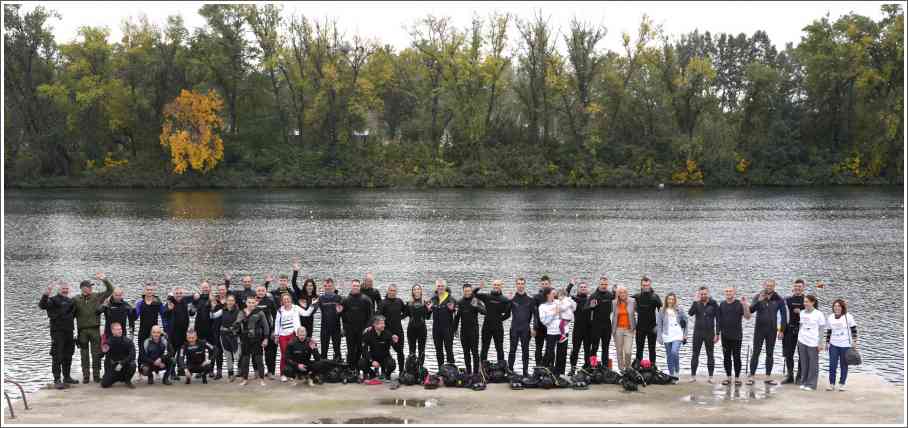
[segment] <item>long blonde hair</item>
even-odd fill
[[[676,312],[677,312],[678,302],[677,295],[673,292],[666,294],[664,302],[665,302],[662,309],[663,313],[670,308]],[[672,303],[669,307],[669,300],[671,297]]]

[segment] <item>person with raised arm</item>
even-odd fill
[[[505,361],[505,356],[503,344],[504,332],[503,324],[510,316],[510,306],[508,300],[502,293],[502,280],[494,280],[492,283],[492,290],[488,293],[481,293],[480,290],[485,286],[484,281],[480,281],[479,285],[474,294],[485,306],[486,312],[483,320],[481,332],[481,340],[480,361],[486,361],[491,343],[494,342],[497,357],[496,361]]]
[[[50,353],[52,360],[52,372],[54,380],[54,388],[59,389],[67,388],[72,384],[79,384],[76,380],[72,379],[70,373],[75,344],[73,333],[74,332],[75,308],[73,300],[70,296],[70,284],[60,281],[57,294],[50,296],[55,288],[54,284],[49,285],[43,293],[38,305],[41,309],[46,311],[49,321],[49,327],[51,339],[51,348]]]
[[[316,281],[308,276],[304,281],[301,289],[298,284],[299,273],[301,266],[298,258],[294,260],[291,283],[294,294],[294,300],[299,306],[303,307],[303,301],[307,306],[313,306],[317,312],[319,306],[316,302],[319,297]],[[314,331],[314,314],[311,316],[301,318],[301,325],[306,328],[307,334],[311,337]],[[326,345],[323,338],[322,343]]]
[[[100,315],[99,311],[104,301],[110,297],[113,291],[113,286],[106,278],[104,273],[98,272],[95,277],[103,283],[106,289],[102,292],[93,292],[93,283],[89,280],[85,280],[80,283],[80,294],[73,299],[76,312],[76,318],[78,329],[78,335],[77,344],[80,348],[83,384],[90,383],[89,374],[93,375],[95,383],[101,383],[101,353]]]

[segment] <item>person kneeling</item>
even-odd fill
[[[183,371],[186,376],[185,384],[191,384],[191,373],[201,373],[202,384],[207,384],[207,376],[212,372],[213,366],[212,362],[216,360],[216,348],[211,344],[204,340],[198,340],[195,330],[188,330],[186,337],[186,342],[183,346],[182,354],[185,358]]]
[[[104,363],[104,374],[101,384],[101,388],[107,388],[113,385],[113,383],[120,381],[124,382],[128,388],[135,388],[131,381],[136,369],[135,360],[135,348],[131,338],[125,336],[123,333],[122,325],[114,322],[111,326],[111,337],[107,338],[106,343],[102,344],[102,354],[105,358]]]
[[[147,377],[149,386],[154,383],[154,374],[163,371],[163,376],[162,383],[166,385],[170,385],[169,374],[171,370],[173,362],[171,356],[173,352],[168,341],[163,335],[161,327],[156,325],[151,330],[151,335],[141,345],[139,355],[139,371],[142,375]]]
[[[298,327],[295,332],[295,336],[292,340],[286,347],[286,354],[284,354],[285,363],[282,369],[282,374],[293,380],[292,385],[296,385],[298,380],[304,377],[309,377],[309,384],[312,385],[312,381],[311,376],[316,374],[313,369],[315,361],[319,361],[320,357],[316,343],[307,336],[307,331],[305,327]]]
[[[391,379],[391,373],[395,370],[396,366],[395,362],[391,355],[390,351],[392,344],[397,343],[399,337],[391,333],[385,329],[385,318],[379,315],[374,317],[372,325],[363,336],[362,357],[360,361],[360,368],[364,374],[364,380],[370,380],[374,379],[376,370],[380,369],[382,378],[389,380]]]

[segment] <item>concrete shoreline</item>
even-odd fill
[[[28,396],[31,410],[24,410],[21,399],[14,401],[15,419],[10,418],[4,401],[2,422],[12,424],[119,424],[216,424],[409,423],[431,424],[484,423],[538,424],[543,423],[585,423],[608,424],[623,423],[800,424],[904,424],[905,387],[892,384],[873,374],[850,375],[847,392],[826,392],[823,379],[817,392],[800,391],[797,386],[768,386],[759,381],[752,386],[729,387],[707,383],[704,376],[691,385],[684,376],[681,384],[640,388],[640,392],[626,393],[618,385],[593,385],[587,390],[560,389],[511,391],[506,383],[489,385],[486,391],[477,392],[463,388],[424,389],[420,386],[404,386],[392,391],[387,384],[374,386],[330,384],[312,386],[283,384],[272,380],[263,388],[255,381],[244,387],[222,381],[164,386],[157,382],[152,387],[138,381],[135,390],[129,390],[120,383],[109,389],[102,389],[96,384],[75,386],[66,390],[43,389]],[[200,406],[186,411],[193,402]]]

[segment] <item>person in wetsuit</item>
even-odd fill
[[[112,296],[98,308],[97,313],[104,316],[105,322],[105,336],[111,336],[111,327],[114,322],[120,323],[121,326],[129,325],[130,335],[135,335],[135,315],[133,307],[124,299],[124,290],[119,287],[115,287]]]
[[[240,347],[241,353],[239,365],[239,374],[243,379],[240,385],[245,386],[248,382],[248,375],[250,360],[259,379],[261,386],[265,386],[264,377],[264,370],[262,358],[263,350],[267,345],[271,330],[269,323],[264,312],[257,307],[258,301],[254,296],[248,298],[244,309],[239,314],[233,324],[241,343]]]
[[[211,288],[208,280],[204,280],[200,283],[199,292],[194,294],[192,300],[193,310],[195,313],[194,328],[199,339],[217,347],[216,338],[213,332],[211,314],[215,306],[215,296],[211,296]]]
[[[343,322],[343,328],[346,340],[348,351],[347,360],[349,364],[356,364],[362,352],[361,348],[363,339],[363,333],[373,315],[373,302],[368,297],[361,293],[359,280],[354,279],[351,283],[351,292],[341,303],[341,315]]]
[[[446,362],[451,364],[455,363],[453,348],[453,319],[456,306],[444,279],[436,279],[436,291],[430,302],[430,310],[432,314],[433,326],[433,342],[435,347],[438,364],[439,371]]]
[[[616,298],[616,286],[609,287],[609,279],[604,275],[599,278],[598,288],[589,296],[584,305],[587,312],[585,316],[589,319],[589,328],[588,332],[589,344],[589,353],[585,358],[585,363],[590,362],[589,357],[596,355],[601,345],[602,355],[599,361],[606,365],[609,359],[609,347],[614,333],[612,322],[613,303]],[[572,368],[574,359],[572,352]]]
[[[182,359],[180,363],[181,368],[186,376],[185,384],[190,384],[193,373],[201,374],[202,383],[207,384],[208,376],[213,372],[215,364],[217,348],[213,345],[204,340],[199,339],[195,330],[190,329],[187,332],[186,342],[181,353]]]
[[[785,305],[788,312],[788,322],[783,335],[783,355],[785,360],[786,376],[782,384],[800,383],[801,377],[800,370],[795,377],[795,354],[797,351],[797,346],[800,323],[800,312],[805,309],[804,300],[804,294],[805,282],[801,279],[797,279],[794,283],[792,289],[792,295],[785,299]]]
[[[374,377],[376,371],[380,369],[382,378],[386,380],[390,380],[392,374],[396,367],[390,351],[392,346],[400,341],[400,337],[387,330],[384,317],[380,315],[376,315],[373,320],[371,327],[362,335],[362,357],[359,364],[360,369],[363,370],[364,378],[370,379]]]
[[[587,306],[590,296],[588,286],[586,282],[579,282],[578,291],[575,295],[571,296],[571,291],[577,281],[572,279],[568,286],[566,291],[576,304],[576,308],[574,312],[574,326],[572,334],[569,376],[574,376],[576,366],[580,351],[583,350],[584,366],[588,364],[591,353],[590,333],[591,329],[591,312]]]
[[[299,379],[316,374],[314,370],[316,362],[320,360],[317,344],[309,337],[305,327],[300,327],[296,329],[294,338],[286,347],[286,351],[284,357],[284,364],[281,369],[282,374],[292,380],[291,385],[296,386]]]
[[[152,327],[158,324],[159,317],[163,325],[165,318],[164,311],[165,307],[161,301],[156,295],[156,283],[152,282],[147,282],[144,287],[143,295],[137,300],[134,306],[134,315],[139,321],[139,332],[137,338],[139,347],[149,337]]]
[[[511,311],[511,324],[509,333],[510,345],[508,360],[508,366],[513,372],[516,354],[518,343],[521,347],[523,368],[523,375],[528,377],[529,361],[529,341],[531,334],[531,326],[535,320],[537,308],[535,300],[526,294],[526,283],[525,278],[517,278],[515,286],[516,290],[509,300],[509,307]]]
[[[784,327],[787,323],[787,312],[784,299],[775,291],[776,282],[770,279],[763,282],[764,289],[753,298],[753,303],[749,309],[752,314],[756,312],[756,317],[753,338],[753,346],[750,364],[750,369],[747,384],[752,386],[759,361],[760,354],[764,344],[766,349],[765,364],[765,371],[767,378],[764,383],[772,385],[778,384],[775,380],[768,378],[772,373],[774,347],[776,338],[784,338]],[[777,313],[782,318],[780,323],[777,319]]]
[[[488,293],[482,293],[478,292],[484,287],[484,282],[480,282],[479,286],[474,294],[484,305],[486,310],[482,325],[481,336],[481,342],[480,361],[487,361],[490,344],[494,341],[497,357],[496,361],[505,361],[505,357],[503,344],[504,330],[503,325],[504,321],[510,318],[510,308],[508,299],[502,293],[502,280],[494,280],[492,284],[492,290]]]
[[[734,384],[740,387],[741,359],[743,332],[742,319],[750,319],[751,315],[748,302],[746,296],[742,296],[740,300],[736,300],[736,291],[732,286],[724,289],[725,299],[719,305],[717,315],[718,331],[723,352],[723,363],[727,378],[721,383],[728,386],[732,381],[732,374],[734,371]]]
[[[139,373],[147,378],[147,383],[151,386],[154,382],[154,374],[158,372],[163,372],[162,384],[167,385],[171,385],[169,378],[169,374],[172,368],[173,362],[172,356],[174,352],[166,338],[161,327],[156,325],[152,327],[150,337],[145,340],[140,347],[139,352]]]
[[[361,288],[361,293],[368,297],[373,303],[374,307],[373,312],[377,311],[378,307],[382,300],[380,292],[374,286],[374,276],[371,272],[367,272],[365,277],[362,283]]]
[[[464,352],[464,358],[466,373],[471,374],[479,371],[481,364],[479,353],[479,314],[486,314],[486,310],[484,305],[481,300],[475,297],[472,292],[472,286],[469,284],[463,284],[463,298],[457,302],[455,316],[453,322],[454,335],[460,327],[461,344]]]
[[[256,287],[257,308],[264,314],[268,322],[270,331],[274,331],[274,323],[278,309],[278,305],[267,291],[267,284],[271,283],[272,276],[268,275],[265,285],[261,285]],[[267,370],[266,378],[273,380],[276,373],[278,342],[270,333],[267,338],[267,344],[264,350],[264,359]]]
[[[172,295],[168,295],[165,312],[167,330],[168,336],[171,340],[174,347],[178,354],[183,351],[183,344],[185,343],[191,317],[195,311],[192,305],[192,296],[184,295],[185,290],[179,286],[174,289]],[[180,372],[173,373],[173,380],[179,380]],[[179,354],[176,358],[180,358]]]
[[[545,341],[548,333],[545,325],[541,322],[538,311],[535,315],[533,331],[535,346],[535,358],[534,363],[538,366],[542,366],[543,358],[543,352],[545,348]],[[540,279],[540,288],[537,294],[533,297],[535,301],[537,312],[539,307],[546,302],[546,293],[552,288],[550,279],[547,275],[543,275]]]
[[[713,299],[710,296],[708,287],[699,287],[697,300],[693,302],[688,312],[689,316],[694,317],[693,346],[691,358],[691,383],[696,381],[701,346],[705,345],[707,357],[708,378],[707,382],[712,384],[715,364],[714,357],[714,345],[719,339],[717,332],[719,327],[717,314],[718,315],[719,304]]]
[[[409,318],[407,329],[408,352],[418,356],[418,366],[423,368],[425,361],[425,352],[427,336],[426,320],[430,319],[431,315],[431,302],[427,302],[423,300],[423,289],[418,283],[411,288],[411,299],[405,308],[406,314]]]
[[[379,305],[378,314],[385,317],[387,330],[402,339],[404,336],[404,331],[402,325],[403,318],[407,317],[406,305],[403,300],[397,297],[397,288],[395,284],[390,284],[387,290],[386,296]],[[405,356],[404,353],[404,340],[399,340],[392,345],[397,356],[397,366],[403,369]]]
[[[75,344],[73,334],[74,330],[75,310],[73,299],[69,297],[70,293],[70,285],[66,283],[59,283],[59,292],[52,297],[50,296],[56,286],[52,284],[46,288],[37,306],[48,313],[51,342],[52,371],[55,388],[60,389],[68,388],[72,384],[79,383],[70,377],[70,373]]]
[[[102,388],[107,388],[120,381],[124,382],[127,387],[131,389],[135,388],[131,381],[136,369],[136,357],[135,346],[131,338],[124,335],[122,325],[115,321],[111,326],[111,335],[106,337],[106,342],[102,345],[101,350],[104,356],[104,377],[100,383]]]
[[[641,278],[641,292],[632,296],[635,300],[636,320],[636,357],[637,361],[641,361],[643,356],[644,349],[644,345],[648,340],[649,358],[651,364],[656,365],[656,344],[657,340],[656,325],[656,313],[663,306],[660,297],[653,291],[651,280],[645,276]]]
[[[326,360],[328,357],[329,344],[333,347],[335,361],[341,360],[341,342],[342,330],[341,325],[342,299],[339,294],[335,291],[333,278],[326,278],[323,282],[323,292],[318,298],[316,308],[316,312],[321,312],[320,321],[320,335],[321,359]]]
[[[239,326],[235,324],[239,317],[241,310],[237,304],[234,295],[230,294],[226,297],[224,304],[217,304],[211,317],[218,322],[220,330],[219,335],[220,344],[219,349],[220,354],[218,360],[226,362],[229,383],[235,381],[234,372],[242,354],[241,343],[240,337],[238,336]],[[216,378],[221,376],[221,367],[219,364]]]

